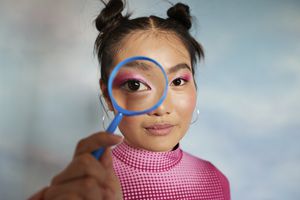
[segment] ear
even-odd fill
[[[111,101],[108,94],[107,85],[102,81],[104,80],[100,79],[99,82],[101,90],[102,93],[106,103],[110,111],[114,111]]]

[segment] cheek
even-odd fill
[[[180,100],[182,101],[177,102],[177,108],[179,113],[185,117],[185,119],[190,119],[192,115],[196,105],[196,100],[193,98],[187,98],[185,99]]]
[[[189,119],[191,117],[196,106],[197,96],[196,98],[196,93],[195,91],[191,91],[186,94],[187,95],[181,95],[180,97],[174,98],[178,100],[175,102],[176,108],[175,108],[181,116],[182,115],[183,115]]]
[[[129,132],[127,131],[132,132],[132,130],[136,130],[136,127],[141,125],[139,124],[141,124],[143,120],[143,116],[141,115],[139,116],[129,116],[131,117],[124,116],[121,121],[119,125],[119,129],[124,131],[124,133]]]

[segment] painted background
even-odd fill
[[[201,63],[197,72],[199,118],[182,142],[183,148],[193,154],[210,161],[226,174],[231,183],[232,200],[293,200],[300,199],[300,133],[300,1],[282,1],[270,0],[240,1],[236,0],[224,1],[185,0],[196,20],[192,33],[203,44],[207,58]],[[93,54],[93,44],[96,34],[92,21],[102,7],[98,0],[62,0],[58,1],[40,0],[0,0],[0,163],[0,200],[24,199],[49,182],[54,175],[64,168],[71,159],[77,140],[101,129],[101,108],[98,100],[99,90],[98,84],[99,72],[97,61]],[[162,0],[130,0],[128,6],[135,16],[155,14],[164,17],[169,4]]]

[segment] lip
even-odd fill
[[[156,136],[164,136],[169,134],[172,130],[174,126],[175,125],[169,124],[153,124],[153,125],[145,127],[146,131],[150,134]]]

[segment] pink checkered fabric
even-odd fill
[[[192,200],[230,200],[230,194],[229,183],[226,177],[213,165],[210,162],[200,159],[182,151],[179,147],[172,151],[168,152],[152,152],[131,147],[124,143],[121,143],[113,149],[113,163],[114,169],[121,183],[124,200],[141,200],[145,199],[150,200],[173,200],[177,199]]]

